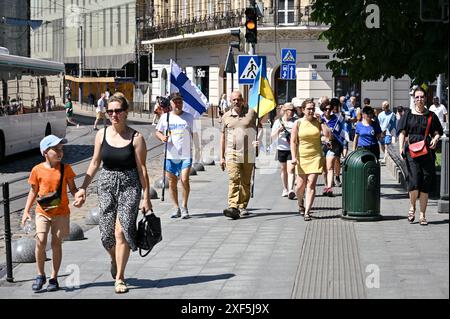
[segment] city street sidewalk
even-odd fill
[[[56,292],[33,293],[30,288],[35,275],[35,264],[21,264],[14,268],[14,284],[0,278],[0,298],[66,298],[95,299],[99,298],[224,299],[359,298],[449,298],[449,240],[448,215],[436,213],[436,201],[430,201],[427,217],[429,225],[409,224],[407,220],[408,197],[384,165],[381,169],[381,209],[383,220],[375,222],[354,222],[340,219],[341,207],[340,188],[335,188],[336,197],[322,197],[323,184],[319,184],[312,221],[306,223],[298,213],[296,201],[281,197],[281,183],[278,171],[258,165],[254,196],[249,205],[250,215],[234,221],[223,216],[222,211],[227,205],[227,175],[217,166],[205,166],[206,170],[191,178],[191,193],[189,204],[190,220],[171,219],[172,206],[167,192],[166,201],[152,200],[155,212],[162,219],[163,239],[146,258],[141,258],[137,252],[132,253],[126,271],[126,279],[130,289],[129,293],[121,295],[114,294],[114,283],[109,270],[109,257],[101,245],[98,226],[85,233],[86,240],[63,243],[63,261],[59,279],[62,289]],[[50,274],[51,261],[46,262],[46,272]]]

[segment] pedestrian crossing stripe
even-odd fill
[[[288,50],[285,56],[282,61],[285,62],[295,62],[295,58],[293,56],[291,51],[289,50]]]
[[[246,66],[241,74],[240,79],[255,79],[256,77],[257,71],[258,73],[259,68],[258,64],[256,62],[253,57],[251,58],[250,58]]]

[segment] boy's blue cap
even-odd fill
[[[48,148],[53,147],[61,143],[64,144],[68,142],[67,139],[63,138],[60,138],[54,135],[48,135],[41,140],[40,145],[40,150],[42,155],[44,155],[44,153]]]

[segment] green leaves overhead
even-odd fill
[[[328,49],[335,51],[334,59],[327,64],[335,76],[339,75],[342,69],[347,70],[349,76],[354,80],[373,80],[386,79],[392,76],[399,78],[406,74],[416,83],[433,82],[440,73],[445,73],[448,79],[448,23],[438,22],[425,22],[420,20],[420,0],[375,0],[371,1],[353,0],[314,0],[312,7],[312,19],[320,23],[330,25],[329,29],[321,33],[321,39],[328,41]],[[365,12],[369,4],[375,4],[379,9],[379,28],[369,28],[365,21],[373,22],[376,16],[374,11]]]

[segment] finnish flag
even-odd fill
[[[207,111],[209,104],[208,100],[205,96],[200,90],[187,76],[177,64],[171,59],[170,86],[170,93],[178,92],[182,95],[183,99],[183,111],[192,114],[196,118],[200,117],[201,114]]]

